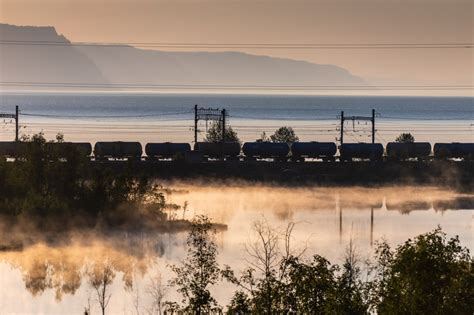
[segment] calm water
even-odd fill
[[[192,109],[195,103],[205,107],[226,108],[229,114],[229,123],[236,130],[243,141],[256,140],[264,130],[268,135],[282,125],[293,126],[301,140],[309,140],[334,141],[339,135],[339,121],[337,117],[343,109],[346,116],[361,115],[370,117],[373,107],[379,115],[376,122],[377,141],[385,143],[394,139],[399,133],[409,131],[420,141],[474,141],[474,99],[467,97],[383,97],[337,96],[279,96],[205,95],[113,94],[32,94],[28,95],[0,94],[0,112],[14,112],[14,105],[20,105],[22,133],[31,134],[43,130],[48,138],[53,138],[57,132],[63,132],[67,140],[74,141],[121,140],[135,140],[143,142],[160,141],[176,141],[191,142],[193,138],[193,116]],[[345,127],[347,131],[345,142],[361,142],[370,141],[371,124],[347,121]],[[13,135],[14,126],[7,120],[1,123],[0,140],[10,140]],[[206,129],[206,125],[203,121],[199,127],[201,139]]]
[[[394,247],[409,238],[431,230],[440,225],[449,236],[459,235],[462,244],[474,250],[473,223],[474,195],[463,195],[436,188],[397,187],[379,188],[283,188],[266,186],[238,185],[217,186],[210,183],[165,183],[174,189],[168,196],[169,201],[182,205],[187,202],[187,212],[179,211],[171,213],[178,218],[190,218],[197,214],[207,214],[216,222],[225,224],[228,228],[219,230],[216,237],[219,248],[219,261],[223,264],[228,264],[238,271],[246,266],[248,257],[243,247],[256,239],[251,226],[258,220],[265,220],[276,229],[284,229],[289,222],[296,222],[292,240],[294,248],[308,247],[307,255],[318,253],[336,263],[340,262],[351,238],[354,242],[361,258],[371,257],[374,241],[384,238]],[[108,314],[136,314],[137,309],[142,313],[150,309],[152,301],[149,291],[151,280],[161,275],[164,285],[171,275],[168,264],[179,262],[185,255],[185,232],[117,233],[83,232],[72,233],[59,240],[47,240],[40,242],[29,240],[29,234],[17,236],[25,240],[23,251],[11,252],[0,252],[0,309],[2,314],[21,313],[80,314],[89,303],[95,315],[100,311],[94,293],[88,283],[88,271],[93,265],[100,269],[107,261],[115,273],[111,291],[110,305],[107,309]],[[226,304],[234,287],[225,282],[212,289],[220,304]],[[166,295],[166,299],[175,299],[176,295],[171,288]]]

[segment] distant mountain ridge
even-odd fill
[[[65,45],[0,45],[0,81],[65,83],[161,85],[227,85],[231,86],[242,85],[257,85],[261,86],[276,85],[293,86],[310,85],[367,85],[365,81],[340,67],[332,65],[322,65],[296,60],[255,55],[239,52],[174,52],[138,49],[130,46],[87,46],[69,45],[70,41],[65,36],[58,34],[54,27],[17,26],[0,23],[0,40],[5,41],[40,41],[65,43]]]

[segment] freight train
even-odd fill
[[[142,160],[177,160],[192,157],[194,161],[205,161],[215,159],[250,161],[263,160],[303,162],[309,159],[315,159],[330,163],[338,160],[342,162],[366,160],[376,161],[387,160],[399,161],[410,160],[424,161],[434,159],[449,159],[474,160],[474,143],[436,143],[432,152],[430,143],[424,142],[403,143],[389,142],[385,148],[379,143],[345,143],[338,147],[332,142],[296,142],[292,144],[267,142],[245,142],[242,146],[237,142],[214,143],[210,142],[196,142],[193,151],[188,143],[147,143],[143,153],[142,146],[139,142],[97,142],[92,151],[92,144],[67,142],[61,143],[46,143],[43,148],[47,154],[68,158],[72,155],[77,154],[96,160]],[[26,142],[0,142],[0,157],[7,158],[21,158],[25,156],[30,144]]]

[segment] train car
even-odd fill
[[[80,142],[60,142],[62,143],[54,142],[48,142],[45,145],[46,154],[47,153],[51,155],[56,155],[57,157],[64,158],[73,154],[77,154],[83,157],[87,157],[91,156],[92,152],[92,146],[90,143]]]
[[[166,142],[164,143],[147,143],[145,147],[145,153],[149,159],[174,159],[183,158],[191,151],[191,147],[189,143],[176,143]]]
[[[109,159],[140,159],[143,152],[141,144],[138,142],[126,142],[116,141],[114,142],[97,142],[94,147],[94,153],[96,160]]]
[[[335,143],[331,142],[294,142],[291,147],[292,156],[292,160],[299,161],[303,161],[307,158],[314,158],[321,159],[324,161],[334,161],[334,157],[337,151],[337,147]]]
[[[339,149],[340,153],[340,161],[351,161],[355,159],[368,160],[377,161],[382,159],[384,151],[383,145],[379,143],[349,143],[340,145]]]
[[[474,159],[474,143],[459,143],[453,142],[455,143],[435,143],[433,151],[434,151],[434,157],[437,159],[445,159],[458,158],[466,160],[470,160]]]
[[[415,158],[418,160],[424,160],[428,159],[428,158],[431,153],[431,144],[427,142],[415,142],[407,143],[389,142],[386,147],[387,157],[393,160],[403,160]]]
[[[25,155],[27,151],[28,143],[26,142],[4,141],[6,142],[0,142],[0,157],[7,158],[12,158],[21,157]]]
[[[203,159],[210,159],[208,158],[214,159],[221,158],[222,156],[226,159],[237,159],[240,153],[241,148],[239,142],[226,142],[222,143],[218,142],[197,142],[194,146],[194,150],[202,153]]]
[[[242,150],[247,160],[264,159],[270,158],[274,160],[285,161],[288,159],[288,155],[290,151],[290,146],[286,143],[260,142],[247,142],[243,144]]]

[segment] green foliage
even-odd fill
[[[51,146],[52,142],[47,142],[43,134],[39,133],[31,137],[23,136],[24,151],[21,157],[12,162],[0,161],[0,208],[0,213],[15,216],[22,215],[39,217],[52,216],[61,217],[65,220],[71,222],[71,216],[84,214],[93,225],[99,217],[112,223],[140,221],[139,216],[146,216],[150,219],[159,220],[164,219],[163,209],[165,204],[164,197],[158,186],[154,184],[147,177],[138,177],[134,175],[133,164],[129,164],[127,170],[118,174],[108,169],[96,169],[91,167],[88,158],[70,146]],[[56,140],[64,142],[64,137],[60,134]],[[53,221],[62,222],[58,219]]]
[[[191,223],[191,229],[188,235],[187,242],[188,248],[187,257],[181,266],[174,265],[170,267],[177,276],[170,282],[170,285],[178,287],[178,291],[182,296],[183,312],[189,314],[206,314],[221,310],[215,299],[210,294],[209,287],[215,284],[219,279],[221,273],[217,261],[217,246],[214,240],[215,229],[214,231],[210,220],[204,216],[197,216]]]
[[[357,255],[354,248],[351,240],[346,252],[345,260],[342,266],[342,272],[338,277],[336,287],[335,301],[333,303],[335,313],[340,314],[367,314],[369,306],[367,301],[363,298],[366,294],[364,284],[361,280],[361,271]]]
[[[329,261],[319,255],[315,255],[310,263],[306,263],[295,257],[290,257],[286,262],[288,268],[285,299],[285,307],[288,311],[292,310],[297,314],[321,314],[330,313],[333,309],[333,301],[336,296],[336,279],[335,275],[338,269],[336,266],[332,266]]]
[[[218,121],[213,121],[215,122],[212,122],[210,127],[207,131],[207,132],[206,136],[204,140],[207,142],[221,142],[222,140],[222,122]],[[225,132],[225,136],[224,141],[227,142],[238,142],[240,141],[237,134],[232,128],[231,126],[226,126]]]
[[[278,257],[272,254],[277,247],[273,233],[264,228],[260,230],[259,236],[263,245],[259,250],[249,252],[249,257],[253,258],[257,257],[268,264],[250,263],[254,268],[250,267],[244,270],[239,279],[228,266],[223,272],[223,277],[245,291],[237,291],[228,306],[228,314],[366,314],[370,313],[387,314],[474,314],[474,261],[467,248],[462,247],[457,236],[449,240],[439,227],[431,232],[417,236],[414,240],[409,240],[392,251],[386,242],[378,243],[375,250],[375,263],[366,262],[367,275],[363,277],[360,262],[351,241],[347,249],[346,256],[342,266],[332,265],[323,257],[316,255],[309,262],[302,260],[299,256],[282,254],[278,269],[271,267]],[[256,270],[263,271],[263,277],[257,277]]]
[[[414,136],[410,133],[401,133],[395,140],[395,142],[402,143],[413,143],[415,141]]]
[[[445,234],[438,228],[431,232],[418,236],[413,240],[409,239],[392,252],[386,243],[379,244],[377,252],[378,266],[376,279],[377,283],[376,300],[376,307],[379,313],[388,314],[474,314],[474,263],[468,249],[461,246],[458,237],[447,239]]]
[[[236,315],[241,315],[250,314],[251,312],[251,301],[248,296],[245,292],[238,290],[240,291],[236,291],[230,302],[230,303],[227,307],[227,314]]]
[[[270,138],[272,142],[285,143],[290,143],[297,142],[300,140],[299,139],[296,135],[292,127],[288,127],[284,126],[276,130],[274,134],[270,136]]]

